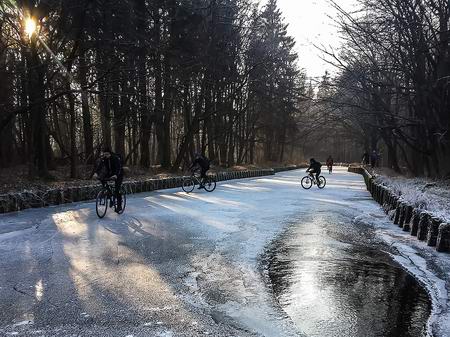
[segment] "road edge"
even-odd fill
[[[409,233],[413,236],[417,237],[418,240],[423,241],[430,247],[436,247],[437,252],[450,252],[450,225],[440,218],[425,210],[415,207],[402,199],[401,195],[396,194],[392,189],[376,181],[375,176],[371,175],[363,166],[349,166],[348,172],[363,175],[367,189],[371,194],[374,200],[379,203],[392,222],[404,231]]]
[[[82,186],[50,189],[43,192],[37,192],[25,191],[18,193],[12,193],[0,195],[0,214],[16,212],[31,208],[41,208],[51,206],[67,204],[75,202],[94,200],[101,187],[100,183]],[[142,180],[128,180],[124,181],[123,186],[128,194],[133,194],[181,187],[183,182],[184,176],[177,177],[144,179]],[[291,165],[283,167],[277,167],[266,169],[236,171],[226,172],[220,172],[215,175],[217,182],[223,181],[274,175],[280,172],[306,168],[304,165]]]

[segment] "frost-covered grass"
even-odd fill
[[[437,180],[433,180],[425,178],[408,178],[399,176],[391,177],[381,175],[376,178],[376,181],[391,188],[397,195],[401,196],[401,199],[411,204],[416,207],[426,210],[448,222],[450,222],[450,185],[448,181]]]

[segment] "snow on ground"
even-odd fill
[[[323,191],[316,188],[307,191],[300,188],[300,179],[305,174],[303,170],[281,173],[274,176],[223,182],[212,195],[200,190],[188,195],[176,189],[129,196],[126,213],[122,217],[111,213],[103,220],[98,220],[92,203],[81,203],[0,216],[0,266],[7,271],[0,275],[0,334],[17,332],[26,337],[32,328],[36,336],[51,335],[56,336],[81,333],[90,336],[116,336],[119,328],[123,335],[144,336],[168,335],[179,336],[255,336],[303,336],[276,303],[259,270],[261,255],[266,247],[294,218],[296,222],[317,203],[328,205],[331,213],[337,205],[346,207],[361,215],[356,219],[360,224],[374,226],[381,237],[397,249],[393,257],[427,286],[434,301],[434,315],[429,324],[438,337],[449,336],[448,322],[448,274],[450,270],[448,255],[440,254],[407,236],[390,223],[380,208],[369,196],[361,176],[347,173],[345,168],[338,168]],[[29,318],[33,319],[33,325],[17,325]]]
[[[450,222],[450,186],[448,181],[436,180],[432,180],[424,178],[408,178],[399,176],[395,177],[389,177],[381,175],[376,177],[376,181],[393,189],[396,194],[400,195],[402,199],[416,207],[426,210],[441,218],[447,222]]]

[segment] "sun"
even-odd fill
[[[30,39],[36,31],[37,27],[36,21],[32,18],[30,17],[25,19],[25,32],[28,36]]]

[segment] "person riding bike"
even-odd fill
[[[95,171],[94,178],[98,178],[104,187],[105,187],[108,180],[114,180],[115,184],[115,194],[114,196],[117,201],[117,205],[116,210],[117,213],[121,212],[122,208],[122,197],[120,191],[122,185],[123,179],[123,168],[122,161],[121,157],[117,154],[113,153],[109,147],[103,147],[100,157],[100,160],[97,165]]]
[[[319,182],[319,176],[321,173],[321,168],[322,164],[314,159],[315,158],[311,158],[310,161],[310,165],[306,172],[310,172],[308,173],[312,176],[314,176],[315,173],[316,182]]]
[[[329,171],[329,174],[331,174],[333,169],[334,161],[333,157],[330,155],[327,159],[326,164]]]
[[[192,164],[189,169],[191,170],[195,169],[200,168],[200,178],[201,176],[200,187],[197,189],[202,189],[204,188],[204,184],[206,180],[207,176],[206,175],[207,172],[210,168],[210,160],[204,156],[198,153],[197,152],[194,156],[194,160]]]

